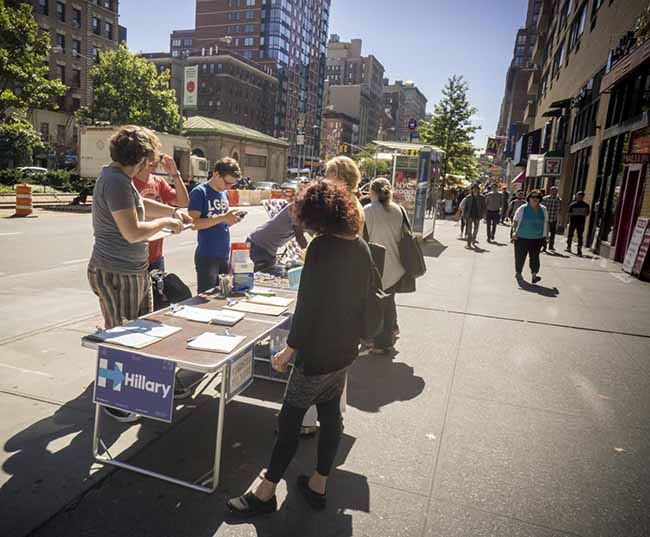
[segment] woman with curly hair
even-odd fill
[[[350,195],[342,186],[330,181],[314,182],[299,195],[295,204],[295,214],[302,227],[315,236],[308,248],[291,329],[284,349],[273,358],[272,365],[277,371],[286,371],[291,360],[295,361],[278,420],[278,434],[265,477],[255,490],[228,501],[228,508],[240,516],[251,516],[276,511],[277,505],[275,491],[297,449],[302,420],[309,407],[316,404],[321,428],[318,443],[317,470],[310,476],[298,476],[297,488],[314,509],[323,509],[326,502],[326,484],[336,456],[343,428],[340,404],[348,368],[357,357],[362,330],[365,300],[371,283],[373,264],[368,245],[358,236],[359,213]]]

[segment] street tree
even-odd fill
[[[136,124],[163,132],[178,133],[180,115],[174,90],[169,87],[170,73],[167,69],[159,74],[153,64],[140,56],[131,53],[123,44],[115,50],[107,51],[100,55],[99,62],[90,72],[94,90],[93,100],[90,107],[80,109],[78,116],[83,123],[108,122],[113,125]]]
[[[472,143],[474,134],[481,128],[472,123],[472,117],[477,113],[477,109],[470,105],[467,95],[469,85],[462,76],[453,75],[448,81],[443,91],[443,97],[435,106],[431,121],[422,122],[418,130],[421,140],[425,143],[434,145],[444,150],[445,154],[442,163],[442,177],[441,188],[444,194],[447,174],[461,175],[470,180],[477,179],[479,175],[479,169],[478,160]]]
[[[41,34],[32,13],[32,7],[30,3],[0,0],[0,160],[4,166],[17,166],[30,163],[35,150],[40,150],[44,147],[40,137],[26,118],[28,111],[34,108],[42,108],[57,109],[56,98],[64,94],[65,86],[60,80],[48,80],[49,66],[47,59],[50,48],[49,34],[45,32]]]

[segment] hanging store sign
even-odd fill
[[[557,157],[544,157],[544,163],[543,176],[551,176],[553,177],[560,176],[562,172],[562,166],[563,158]]]
[[[197,107],[197,98],[198,76],[198,65],[193,66],[186,66],[184,70],[184,81],[183,104],[184,107]]]

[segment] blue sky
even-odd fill
[[[527,0],[333,0],[329,32],[339,34],[342,40],[363,38],[363,54],[374,54],[384,65],[388,77],[392,80],[413,80],[428,99],[428,111],[432,110],[448,77],[454,74],[463,74],[470,84],[470,101],[479,109],[475,122],[483,127],[476,135],[475,145],[485,147],[487,136],[494,134],[504,87],[506,71],[511,59],[516,30],[525,23]],[[194,0],[123,0],[120,4],[120,23],[128,28],[128,46],[133,51],[168,51],[169,35],[172,29],[194,28]]]

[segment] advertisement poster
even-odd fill
[[[183,103],[183,107],[197,107],[198,65],[186,66],[184,70],[184,82]]]
[[[418,166],[418,174],[416,188],[416,192],[415,209],[412,224],[414,233],[424,234],[424,228],[426,208],[431,172],[431,150],[423,148],[420,152]]]

